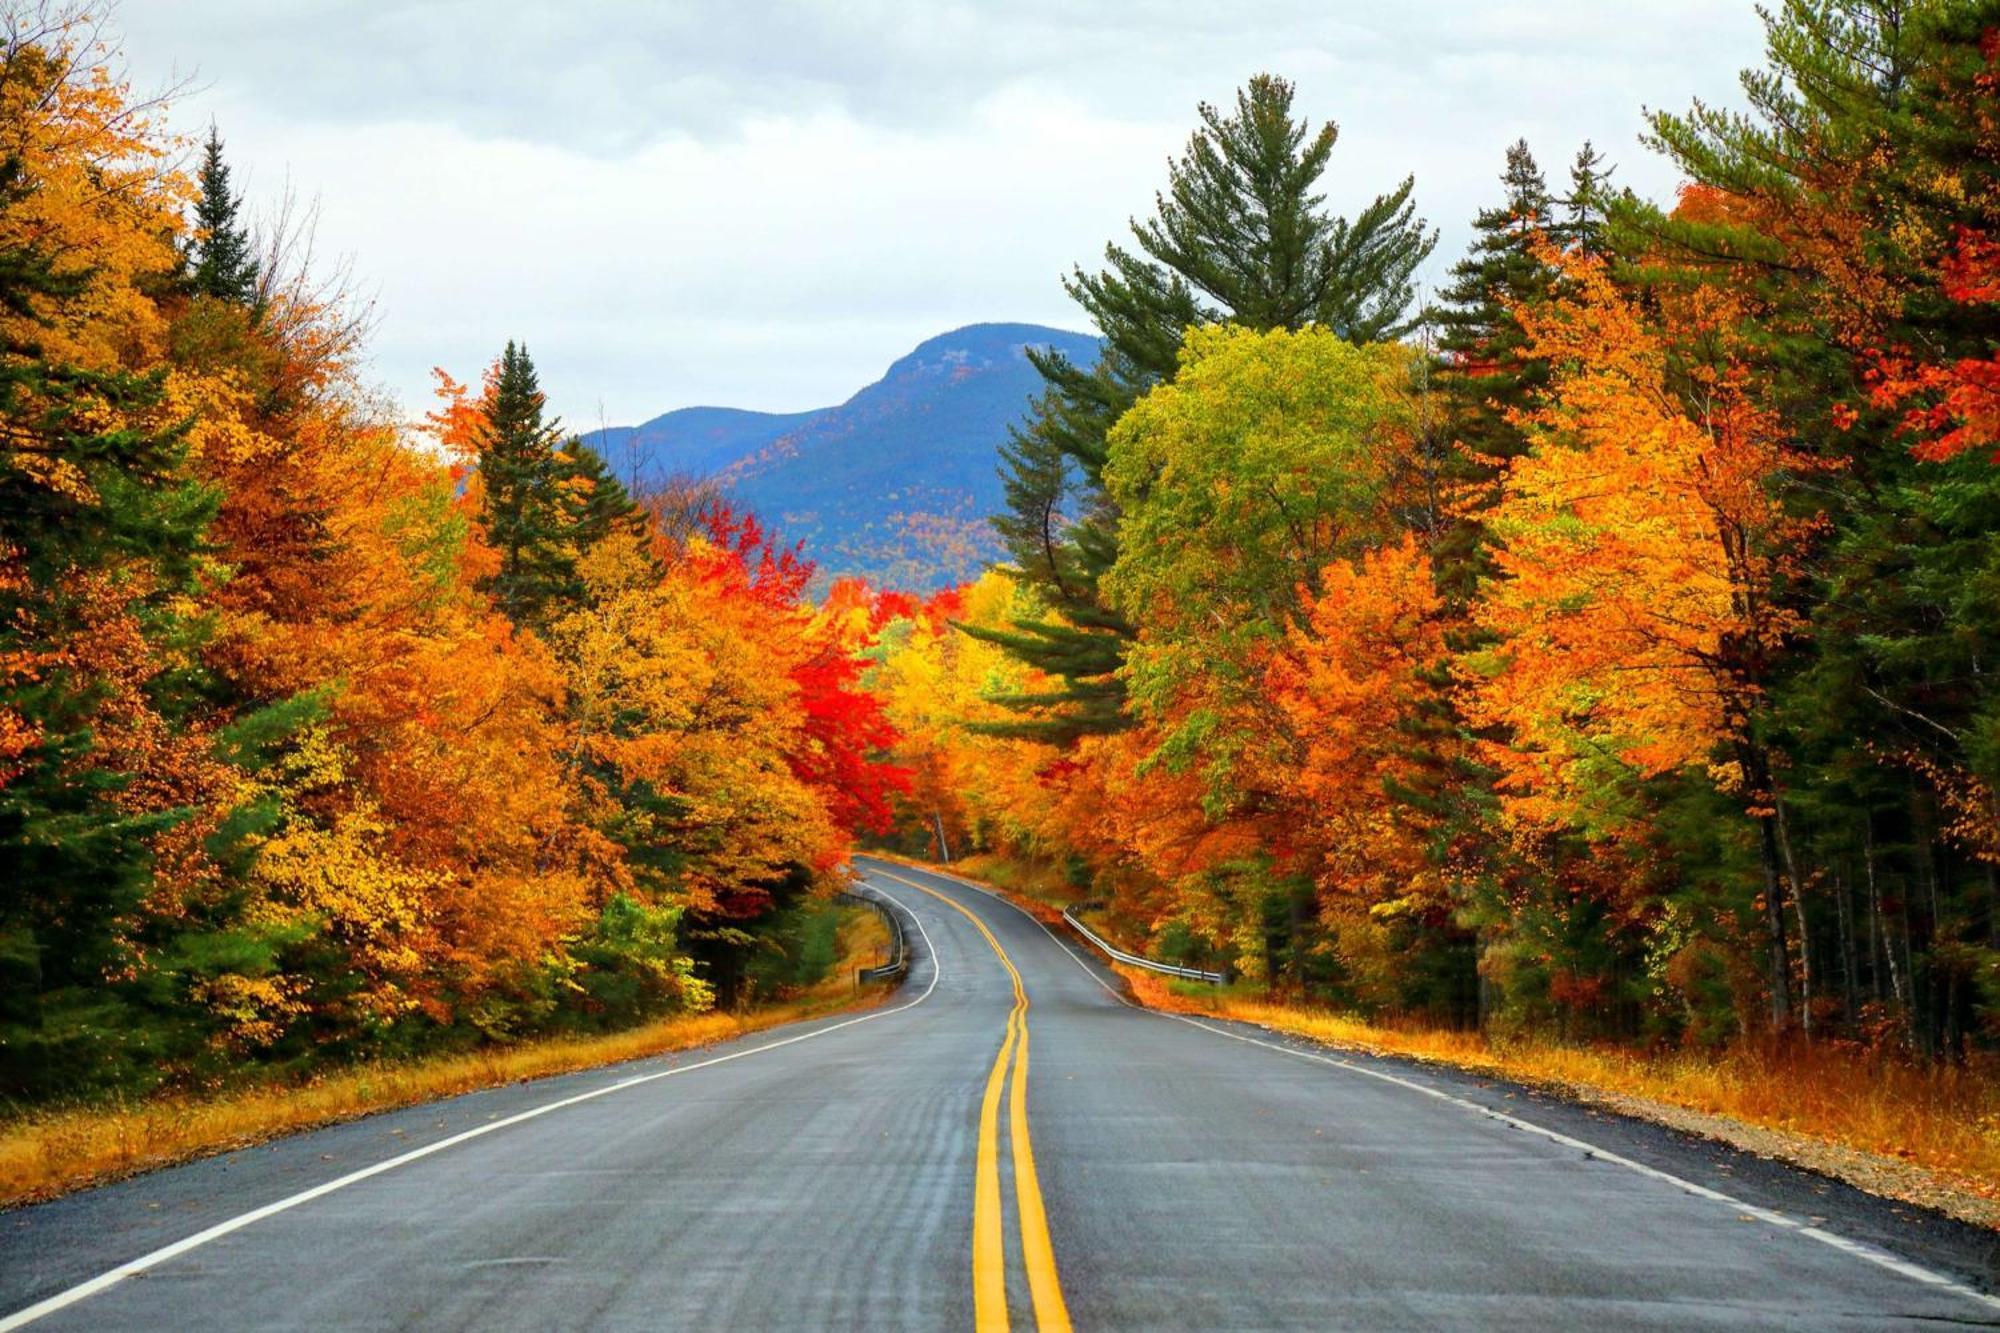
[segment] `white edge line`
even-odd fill
[[[922,994],[908,1002],[755,1047],[605,1085],[457,1133],[226,1220],[129,1261],[0,1319],[0,1333],[23,1327],[101,1293],[123,1281],[251,1225],[389,1171],[488,1134],[612,1093],[824,1036],[847,1027],[904,1012],[926,1001],[936,988],[942,970],[920,916],[886,891],[870,884],[871,889],[905,912],[916,923],[932,961],[932,975]]]
[[[1316,1053],[1226,1030],[1185,1015],[1140,1006],[1113,988],[1049,926],[1003,894],[947,871],[919,870],[965,886],[1008,905],[1039,927],[1081,970],[1120,1003],[1143,1014],[1177,1021],[1213,1034],[1298,1058],[1331,1066],[1414,1091],[1629,1170],[1705,1199],[1726,1205],[1756,1220],[1813,1240],[1901,1276],[1949,1292],[1992,1309],[2000,1309],[2000,1296],[1981,1292],[1949,1276],[1898,1257],[1886,1251],[1756,1205],[1581,1140],[1423,1084],[1343,1058]],[[1272,1029],[1243,1020],[1232,1020],[1281,1036]]]

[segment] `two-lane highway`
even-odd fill
[[[1137,1012],[1117,997],[1102,972],[1018,910],[946,876],[863,859],[864,880],[914,918],[918,958],[904,989],[884,1007],[671,1057],[502,1089],[380,1116],[117,1184],[0,1217],[0,1310],[42,1328],[926,1328],[1328,1328],[1886,1327],[2000,1320],[2000,1307],[1967,1282],[1781,1209],[1747,1200],[1530,1112],[1497,1115],[1443,1078],[1305,1049],[1248,1029]]]

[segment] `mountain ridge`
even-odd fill
[[[895,586],[926,589],[961,581],[1000,551],[986,518],[1002,506],[997,452],[1044,386],[1025,349],[1051,347],[1081,364],[1093,364],[1100,348],[1097,337],[1035,323],[973,323],[924,340],[839,404],[803,412],[775,413],[711,405],[680,407],[633,426],[603,428],[585,435],[619,474],[643,488],[686,478],[714,482],[734,506],[752,512],[787,541],[800,541],[828,575],[858,574]]]

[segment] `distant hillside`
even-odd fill
[[[788,540],[805,540],[808,553],[829,573],[862,573],[899,587],[928,588],[963,579],[999,550],[986,520],[1003,502],[996,470],[998,449],[1043,386],[1023,350],[1029,346],[1054,348],[1083,365],[1094,363],[1099,345],[1094,337],[1031,324],[975,324],[928,340],[891,365],[881,379],[837,406],[796,414],[773,414],[718,407],[683,407],[633,427],[614,427],[589,435],[620,475],[655,484],[677,477],[711,478],[723,485],[734,503],[757,514]]]

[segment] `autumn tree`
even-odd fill
[[[879,700],[858,685],[879,621],[874,593],[847,587],[817,606],[805,594],[813,567],[743,523],[670,528],[633,500],[596,455],[546,421],[532,364],[513,347],[477,393],[450,382],[418,442],[363,383],[363,318],[279,239],[254,263],[215,134],[198,181],[173,168],[183,148],[105,65],[99,33],[69,10],[11,14],[0,56],[0,691],[0,864],[11,893],[0,909],[0,1095],[40,1097],[214,1086],[250,1071],[309,1070],[328,1061],[485,1043],[705,1006],[779,950],[825,959],[826,931],[805,940],[776,909],[829,888],[855,828],[881,825],[903,779],[881,756],[896,740]]]
[[[148,984],[173,968],[169,957],[147,957],[134,926],[150,893],[159,839],[184,822],[200,753],[175,736],[199,705],[201,620],[193,602],[203,579],[202,546],[216,496],[184,474],[187,427],[164,408],[161,376],[126,367],[106,344],[134,331],[127,281],[162,276],[173,264],[157,154],[137,136],[114,91],[93,73],[79,34],[61,24],[28,40],[14,33],[0,58],[0,415],[7,433],[0,459],[0,860],[9,889],[0,921],[0,1087],[40,1091],[69,1082],[94,1086],[134,1078],[159,1032],[146,1013]],[[151,942],[164,955],[175,941],[162,935]],[[104,321],[123,326],[100,341]]]
[[[1768,65],[1745,75],[1748,116],[1705,107],[1654,118],[1655,140],[1697,185],[1671,217],[1636,206],[1619,210],[1620,243],[1645,254],[1662,290],[1705,282],[1748,303],[1738,343],[1752,352],[1753,392],[1799,442],[1824,453],[1830,469],[1787,492],[1790,505],[1822,518],[1798,598],[1813,650],[1773,686],[1773,743],[1797,771],[1779,803],[1798,865],[1797,970],[1818,1001],[1856,1023],[1883,1012],[1915,1050],[1957,1052],[1973,1026],[1985,976],[1976,898],[1989,882],[1989,818],[1965,819],[1967,795],[1991,783],[1976,736],[1991,706],[1970,663],[1992,639],[1993,611],[1978,593],[1991,470],[1962,465],[1991,435],[1982,386],[1994,354],[1992,291],[1980,264],[1995,231],[1995,91],[2000,13],[1990,3],[1910,5],[1883,0],[1795,0],[1767,16]]]
[[[1743,800],[1760,826],[1771,951],[1769,978],[1774,1023],[1788,1021],[1789,966],[1784,939],[1785,879],[1770,750],[1755,721],[1776,655],[1799,624],[1778,592],[1806,531],[1773,498],[1776,479],[1799,463],[1775,420],[1746,397],[1739,365],[1672,364],[1668,343],[1612,284],[1598,260],[1569,260],[1570,300],[1519,312],[1531,351],[1554,366],[1544,404],[1526,417],[1534,447],[1508,464],[1505,495],[1488,518],[1498,538],[1496,573],[1474,615],[1497,645],[1472,659],[1474,722],[1504,728],[1505,742],[1490,747],[1513,818],[1530,825],[1573,827],[1614,839],[1630,820],[1629,782],[1699,767]],[[1699,415],[1685,406],[1676,375],[1691,376]]]
[[[1297,822],[1291,832],[1320,894],[1320,913],[1348,964],[1344,980],[1356,1000],[1407,1009],[1434,1007],[1446,1020],[1465,1021],[1463,995],[1431,996],[1411,973],[1370,976],[1361,959],[1409,960],[1434,940],[1452,940],[1461,866],[1438,854],[1439,813],[1409,796],[1427,780],[1422,765],[1434,757],[1413,744],[1413,723],[1429,708],[1447,657],[1448,612],[1426,555],[1413,535],[1329,563],[1320,573],[1315,590],[1266,664],[1263,687],[1281,720],[1285,741],[1265,779]]]
[[[1216,873],[1239,861],[1265,889],[1246,896],[1246,912],[1271,896],[1310,904],[1311,884],[1292,855],[1283,776],[1303,743],[1269,705],[1263,680],[1271,655],[1321,591],[1323,573],[1395,535],[1395,485],[1410,447],[1408,391],[1414,358],[1400,346],[1355,346],[1326,329],[1253,331],[1222,326],[1190,330],[1176,379],[1151,390],[1114,427],[1104,481],[1120,513],[1120,556],[1103,583],[1111,602],[1139,628],[1124,667],[1149,766],[1173,806],[1158,827],[1137,834],[1158,847],[1204,848],[1153,864],[1168,879]]]
[[[1114,429],[1104,481],[1121,514],[1120,558],[1105,580],[1111,600],[1140,630],[1126,666],[1134,705],[1146,716],[1170,727],[1168,747],[1191,758],[1231,743],[1214,710],[1242,700],[1253,685],[1260,647],[1283,635],[1331,559],[1355,555],[1390,532],[1388,488],[1402,448],[1410,358],[1395,346],[1357,347],[1322,329],[1258,334],[1231,326],[1192,330],[1177,378],[1142,398]]]

